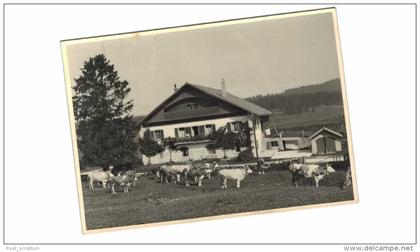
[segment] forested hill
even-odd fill
[[[281,111],[287,114],[294,114],[312,110],[321,105],[342,105],[342,100],[341,87],[339,79],[334,79],[320,84],[304,86],[286,90],[282,93],[262,95],[246,98],[247,100],[272,111]]]
[[[335,79],[319,84],[309,85],[285,90],[284,93],[285,95],[298,94],[310,93],[325,92],[341,92],[341,88],[340,79]]]

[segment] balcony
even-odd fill
[[[169,111],[164,114],[165,119],[176,119],[191,118],[200,116],[200,117],[208,115],[215,114],[220,112],[220,108],[215,106],[213,107],[205,107],[207,108],[200,107],[199,109],[193,110],[187,110],[173,111]]]
[[[206,142],[210,142],[211,140],[209,135],[196,135],[198,136],[183,137],[179,137],[175,138],[175,143],[176,145],[183,144],[194,143],[201,142],[199,143]]]

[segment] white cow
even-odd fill
[[[89,179],[89,188],[92,189],[94,188],[93,183],[95,181],[102,182],[103,188],[106,188],[106,184],[108,180],[108,176],[109,177],[108,173],[101,170],[94,170],[96,171],[87,172],[86,176],[87,175]]]
[[[174,183],[177,182],[180,182],[180,177],[193,168],[192,164],[178,164],[176,165],[165,165],[161,166],[159,170],[157,172],[157,176],[160,180],[161,182],[165,181],[167,184],[168,180],[168,177],[172,177],[172,178],[176,177],[176,181],[173,178]]]
[[[115,186],[124,186],[124,193],[126,193],[129,191],[129,187],[134,183],[134,175],[126,175],[120,176],[122,175],[115,176],[109,171],[107,171],[108,177],[109,175],[108,180],[110,184],[112,194],[116,194],[115,190]]]
[[[336,171],[328,164],[323,165],[313,164],[303,164],[293,163],[289,165],[289,169],[292,173],[292,183],[294,183],[296,187],[298,186],[297,181],[305,177],[310,178],[310,177],[314,178],[315,183],[317,188],[319,186],[319,182],[323,177],[329,173],[332,173]]]
[[[232,168],[225,168],[219,169],[218,173],[220,177],[221,181],[221,188],[223,189],[227,189],[227,179],[236,181],[236,187],[240,189],[240,183],[246,176],[248,174],[252,173],[252,170],[247,166],[242,166],[244,167]]]
[[[188,170],[185,170],[184,173],[185,185],[187,186],[191,185],[189,183],[189,179],[194,179],[195,182],[198,182],[198,186],[201,187],[202,185],[202,181],[205,176],[209,176],[213,170],[211,167],[208,167],[204,165],[194,165],[194,167]]]
[[[137,173],[133,170],[129,170],[125,172],[124,175],[134,176],[133,185],[134,186],[136,185],[136,181],[138,181],[138,178],[142,176],[148,174],[145,172],[139,172]]]

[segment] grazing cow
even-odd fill
[[[124,188],[124,193],[126,193],[129,191],[129,187],[130,187],[134,180],[134,176],[132,175],[114,176],[110,171],[107,171],[108,175],[109,175],[108,180],[109,184],[110,182],[111,192],[112,194],[116,194],[115,190],[115,186],[123,186]]]
[[[89,175],[95,172],[99,171],[103,171],[103,168],[101,167],[90,167],[88,169],[90,170],[86,171],[81,171],[80,174],[82,176],[86,176],[86,177],[88,181],[89,182],[90,182]],[[97,185],[98,185],[101,183],[98,181],[96,181]],[[90,185],[89,186],[90,188]]]
[[[352,184],[352,178],[350,166],[348,170],[347,169],[345,180],[343,184],[342,189],[344,189]]]
[[[235,168],[223,168],[218,171],[221,181],[221,188],[223,189],[227,189],[227,181],[228,179],[232,180],[236,180],[236,187],[240,189],[240,183],[246,176],[248,174],[252,173],[252,171],[249,167],[245,165],[246,166]]]
[[[159,182],[163,183],[163,182],[167,183],[169,182],[168,180],[169,176],[172,180],[172,181],[176,181],[173,178],[173,177],[175,175],[171,174],[171,171],[167,165],[163,165],[157,170],[156,171],[156,177],[158,178]]]
[[[319,182],[323,177],[329,173],[335,172],[335,170],[328,164],[324,165],[312,164],[303,164],[293,163],[289,165],[289,169],[292,173],[292,183],[294,183],[296,187],[298,186],[297,181],[304,178],[305,177],[310,178],[310,177],[314,178],[315,183],[317,188],[319,186]]]
[[[202,181],[205,176],[210,174],[213,171],[212,168],[205,165],[195,165],[194,167],[188,170],[184,170],[184,177],[186,182],[186,186],[189,186],[189,179],[191,178],[196,182],[198,182],[198,186],[201,187],[202,185]]]
[[[139,172],[137,173],[133,170],[129,170],[124,173],[123,174],[123,175],[127,175],[132,176],[134,177],[133,182],[133,186],[137,185],[136,184],[136,181],[138,181],[138,178],[142,176],[148,174],[145,172]]]
[[[94,188],[93,183],[95,181],[102,182],[103,188],[106,188],[106,184],[108,180],[109,175],[107,174],[109,173],[101,170],[96,170],[91,172],[90,172],[87,174],[89,179],[89,188],[92,189]]]
[[[160,179],[159,170],[160,172],[160,166],[152,165],[154,166],[146,166],[146,172],[145,170],[146,175],[150,175],[151,174],[155,176],[156,176],[157,179]]]
[[[192,169],[192,165],[190,164],[186,164],[180,165],[182,164],[178,164],[176,165],[165,165],[161,166],[157,173],[157,177],[159,178],[161,182],[166,181],[164,182],[168,183],[168,177],[170,177],[173,179],[174,183],[178,182],[179,184],[180,180],[180,176],[185,174],[185,172],[187,172]],[[176,177],[176,182],[174,178],[174,177]]]

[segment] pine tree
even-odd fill
[[[99,165],[106,169],[112,164],[138,161],[136,153],[137,149],[135,125],[130,114],[133,107],[133,101],[128,99],[128,95],[130,90],[128,81],[121,81],[117,72],[103,54],[99,54],[85,62],[82,69],[82,74],[75,80],[73,100],[74,112],[77,125],[77,142],[82,164],[87,165]]]

